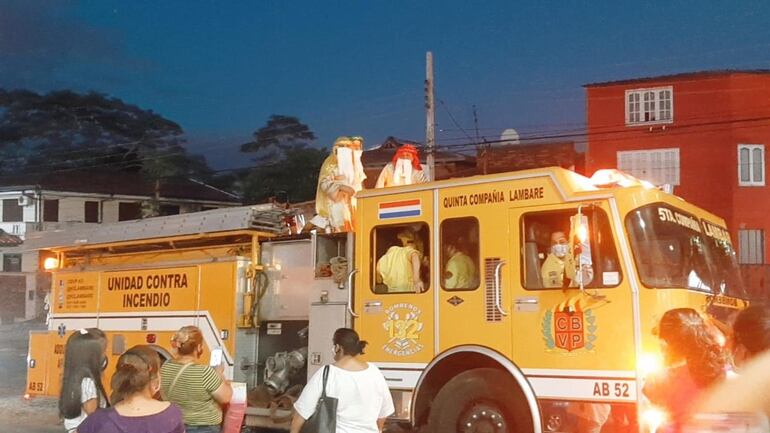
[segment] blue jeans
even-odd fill
[[[221,429],[219,425],[185,425],[186,433],[220,433]]]

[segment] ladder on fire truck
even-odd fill
[[[191,236],[212,233],[245,230],[252,230],[275,235],[283,233],[286,228],[286,218],[294,215],[293,211],[284,207],[272,204],[225,208],[168,216],[83,227],[61,229],[29,233],[24,242],[25,249],[32,250],[61,247],[74,247],[124,242],[181,236]]]

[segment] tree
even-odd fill
[[[241,146],[241,152],[255,154],[254,161],[258,164],[240,180],[242,196],[247,203],[263,202],[271,197],[285,195],[288,200],[295,202],[310,200],[314,198],[317,185],[317,177],[322,163],[328,155],[328,151],[310,146],[310,142],[316,138],[314,133],[296,117],[277,115],[272,115],[263,127],[253,133],[254,140]]]
[[[280,115],[273,115],[268,119],[267,124],[253,133],[254,140],[241,146],[241,151],[246,153],[255,152],[267,153],[267,155],[260,155],[260,159],[265,156],[274,156],[278,151],[285,150],[295,147],[304,147],[317,138],[315,134],[304,124],[296,117]]]
[[[179,125],[150,110],[145,110],[116,98],[97,93],[80,94],[67,90],[40,94],[26,90],[0,90],[0,158],[3,162],[0,168],[2,174],[24,173],[30,174],[81,169],[141,172],[154,179],[168,176],[205,174],[210,171],[202,159],[188,154],[184,148],[183,131]]]

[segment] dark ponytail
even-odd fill
[[[340,328],[335,331],[333,338],[333,343],[340,346],[342,348],[343,354],[351,356],[356,356],[364,353],[364,349],[368,344],[366,341],[360,340],[359,335],[353,329],[347,328]]]
[[[726,357],[723,348],[719,343],[715,335],[697,311],[690,308],[680,308],[667,311],[662,318],[659,327],[659,335],[667,344],[672,354],[685,360],[689,371],[695,383],[701,387],[707,387],[725,376]]]

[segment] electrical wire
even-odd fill
[[[602,125],[531,134],[520,138],[520,142],[534,142],[546,140],[563,139],[586,140],[592,142],[615,140],[623,134],[634,134],[648,125],[640,124],[632,127],[625,125]],[[62,163],[70,164],[108,157],[110,155],[92,156],[72,159],[59,163],[31,164],[25,168],[31,170],[25,174],[33,175],[79,171],[95,168],[113,168],[118,169],[150,161],[157,161],[190,154],[182,147],[179,151],[122,161],[107,162],[75,167],[60,167]],[[721,121],[710,121],[698,123],[686,123],[690,119],[709,119],[720,117],[719,113],[736,116],[735,110],[728,110],[687,117],[676,116],[676,121],[666,133],[669,137],[691,132],[682,129],[698,127],[708,128],[717,125],[734,124],[729,128],[713,129],[709,132],[716,132],[764,126],[758,125],[739,126],[743,123],[770,120],[770,117],[738,118],[731,118]],[[439,100],[453,122],[463,133],[464,137],[447,137],[441,138],[442,143],[437,144],[437,149],[458,150],[473,150],[478,144],[457,121],[447,107],[443,100]],[[483,135],[486,146],[508,142],[495,136]],[[137,144],[143,140],[136,141],[95,146],[91,147],[100,149]],[[248,167],[236,167],[219,170],[212,170],[211,173],[220,173],[229,171],[248,170]],[[770,103],[757,106],[753,106],[742,111],[755,112],[765,107],[770,107]],[[214,149],[228,146],[218,144],[204,147],[203,149]],[[89,146],[69,151],[80,153],[87,151]],[[47,155],[48,159],[55,159],[57,154]],[[749,88],[738,88],[732,90],[745,90]],[[8,175],[3,177],[17,177],[17,175]],[[3,162],[9,162],[10,157]],[[676,96],[683,92],[676,92]],[[453,144],[452,141],[461,141]],[[36,169],[44,171],[33,171]]]

